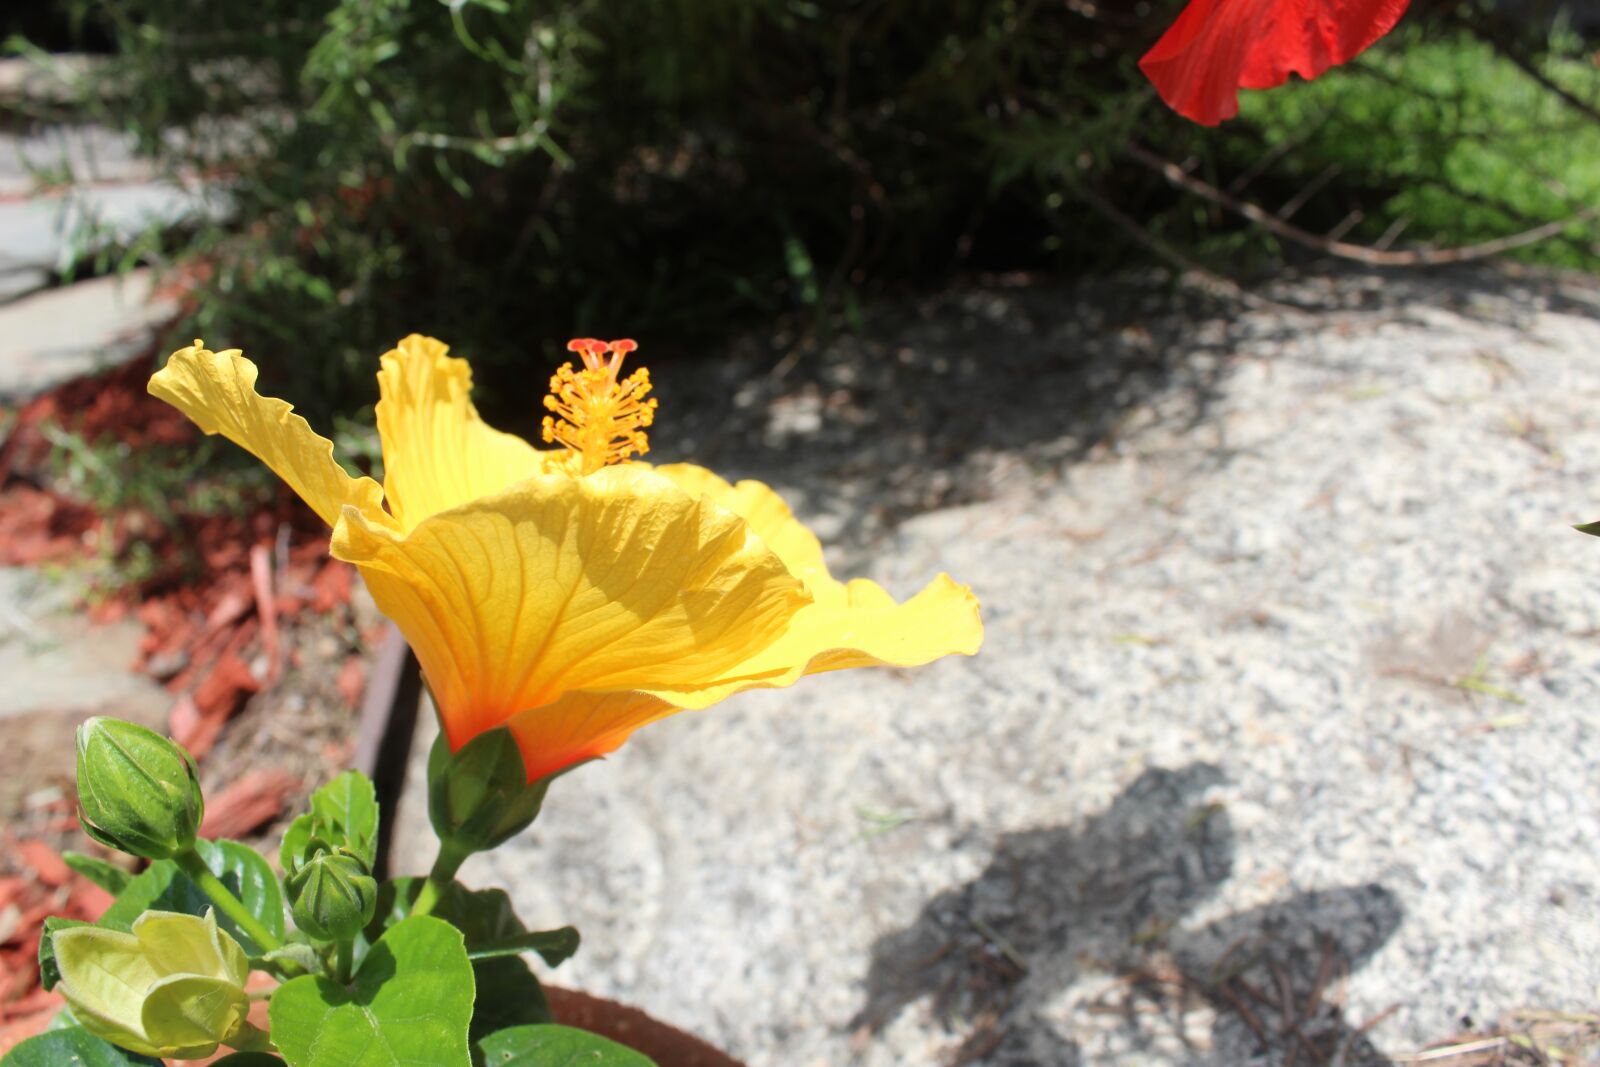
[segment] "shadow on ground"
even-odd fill
[[[866,982],[866,1002],[851,1024],[860,1048],[905,1010],[928,1011],[964,1040],[951,1063],[1067,1067],[1087,1062],[1079,1045],[1040,1011],[1078,979],[1108,974],[1106,993],[1072,1009],[1121,1057],[1178,1041],[1188,1062],[1240,1064],[1255,1056],[1271,1063],[1372,1065],[1388,1063],[1339,1009],[1339,981],[1383,945],[1400,924],[1402,909],[1388,890],[1371,884],[1303,893],[1193,929],[1178,927],[1230,877],[1236,841],[1227,809],[1204,798],[1223,778],[1216,766],[1196,763],[1176,770],[1148,769],[1104,811],[1079,825],[1005,835],[981,876],[928,902],[915,922],[875,943]],[[1209,1038],[1196,1039],[1182,1017],[1203,1006],[1214,1019]]]
[[[1241,330],[1260,334],[1260,324],[1231,323],[1219,305],[1151,286],[1082,284],[957,289],[920,301],[883,304],[854,331],[811,346],[790,337],[745,338],[722,360],[674,361],[656,374],[661,405],[654,442],[663,458],[689,458],[731,477],[755,477],[784,486],[808,512],[831,512],[844,517],[834,542],[860,543],[911,514],[990,498],[999,467],[1015,463],[1037,471],[1078,460],[1095,447],[1113,444],[1123,421],[1161,396],[1161,417],[1201,421]],[[1184,324],[1203,320],[1213,325],[1202,333],[1184,330]]]
[[[1084,458],[1114,449],[1129,427],[1156,424],[1201,431],[1228,370],[1241,355],[1260,360],[1317,330],[1417,321],[1438,309],[1516,330],[1526,329],[1538,308],[1600,318],[1600,288],[1574,275],[1479,265],[1435,270],[1334,270],[1303,276],[1284,274],[1259,290],[1280,303],[1280,310],[1255,310],[1149,279],[993,282],[875,306],[848,329],[822,340],[795,330],[748,336],[714,358],[656,353],[660,411],[651,460],[692,460],[733,478],[756,477],[786,488],[804,513],[834,513],[840,521],[830,543],[860,546],[912,514],[987,499],[1009,468],[1061,472]],[[1197,431],[1198,448],[1219,445]]]

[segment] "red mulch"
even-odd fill
[[[0,1057],[19,1042],[42,1031],[62,1005],[59,994],[39,988],[37,954],[44,918],[56,915],[93,922],[112,901],[108,893],[71,871],[54,850],[38,841],[17,841],[6,833],[6,845],[16,850],[24,866],[31,870],[33,877],[0,877]]]
[[[121,556],[135,544],[158,562],[150,578],[127,586],[99,590],[89,615],[98,622],[133,616],[146,628],[137,667],[164,684],[175,697],[168,731],[199,760],[210,751],[226,723],[251,695],[270,686],[281,674],[280,627],[301,612],[327,613],[350,601],[354,569],[328,558],[328,532],[316,515],[285,491],[250,515],[209,515],[180,511],[173,527],[135,509],[105,515],[52,484],[47,426],[59,426],[93,443],[114,442],[136,449],[181,448],[198,442],[200,434],[182,414],[145,392],[153,362],[144,356],[103,375],[71,381],[20,407],[0,444],[0,565],[34,565]],[[58,996],[38,989],[36,955],[42,920],[50,914],[94,920],[109,902],[108,895],[68,869],[54,850],[42,841],[8,841],[32,877],[0,877],[0,1053],[42,1029],[61,1004]],[[267,769],[243,775],[208,799],[206,836],[242,836],[276,819],[301,783],[285,771]],[[355,705],[365,682],[364,663],[354,656],[338,678],[339,693]]]
[[[199,441],[200,433],[179,411],[146,393],[151,362],[143,356],[105,374],[71,381],[22,406],[0,450],[0,566],[67,562],[100,554],[118,558],[138,543],[158,561],[153,578],[106,591],[90,612],[95,621],[111,621],[133,613],[146,629],[139,666],[165,685],[177,697],[169,730],[198,759],[210,750],[226,721],[250,695],[275,681],[280,671],[279,624],[308,608],[323,614],[348,601],[353,581],[353,568],[328,558],[328,531],[310,509],[287,493],[250,515],[208,515],[179,512],[177,523],[167,528],[137,508],[107,515],[51,486],[47,471],[52,446],[43,428],[58,425],[91,442],[113,441],[133,448],[180,447]]]
[[[301,787],[300,779],[280,769],[270,768],[248,772],[209,798],[199,832],[200,836],[209,839],[230,839],[241,838],[276,819],[284,809],[287,798]]]

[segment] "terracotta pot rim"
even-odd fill
[[[699,1038],[658,1020],[638,1008],[612,1000],[579,991],[546,985],[545,990],[556,1022],[594,1032],[635,1050],[655,1061],[658,1067],[745,1067],[742,1063]]]

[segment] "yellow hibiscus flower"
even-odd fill
[[[902,605],[871,581],[838,582],[827,571],[820,544],[770,488],[756,480],[732,484],[692,464],[653,466],[629,459],[645,452],[655,409],[644,370],[620,378],[621,363],[634,342],[573,341],[584,367],[563,366],[553,379],[543,437],[560,448],[545,451],[484,424],[470,400],[471,369],[437,340],[412,334],[381,358],[377,420],[384,460],[385,484],[346,473],[331,448],[286,402],[256,394],[257,367],[237,350],[209,352],[200,341],[175,353],[149,384],[150,393],[177,407],[209,434],[222,434],[263,460],[333,528],[331,554],[358,567],[380,609],[395,621],[418,655],[452,749],[499,725],[510,727],[531,781],[617,749],[635,729],[683,709],[703,709],[742,689],[789,686],[802,675],[851,667],[921,665],[951,653],[974,654],[983,640],[978,605],[970,590],[941,575]]]

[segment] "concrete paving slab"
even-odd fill
[[[61,125],[21,132],[0,131],[0,273],[25,267],[59,272],[97,248],[130,241],[152,227],[167,226],[201,214],[219,216],[228,209],[223,193],[194,177],[178,180],[162,174],[156,161],[140,155],[136,140],[125,132],[92,125]],[[8,298],[6,288],[0,285],[0,302]],[[218,136],[239,136],[222,129]]]
[[[0,403],[23,400],[62,382],[128,359],[147,343],[154,327],[176,313],[176,301],[155,295],[151,271],[142,268],[122,278],[106,277],[36,293],[0,307]]]
[[[38,267],[24,266],[8,268],[0,265],[0,305],[4,303],[48,286],[51,279],[51,272]]]
[[[150,228],[175,224],[205,209],[200,192],[163,184],[138,184],[77,187],[64,194],[0,202],[0,270],[30,267],[61,271],[100,247],[131,241]]]
[[[27,195],[33,192],[42,178],[69,174],[79,184],[145,182],[158,180],[159,172],[154,163],[138,154],[136,138],[125,132],[91,124],[49,126],[19,133],[7,132],[0,135],[0,195]]]
[[[0,568],[0,677],[6,680],[0,688],[0,811],[16,811],[30,793],[70,779],[74,729],[88,717],[105,713],[161,729],[172,699],[159,685],[133,668],[143,630],[134,619],[110,625],[87,625],[76,605],[76,591],[71,584],[25,568]]]
[[[21,100],[32,102],[62,103],[75,98],[74,86],[105,61],[105,57],[86,53],[59,53],[42,60],[26,56],[0,59],[0,99]]]
[[[7,680],[0,688],[0,722],[36,711],[59,711],[68,714],[113,709],[144,715],[164,713],[172,701],[158,684],[133,669],[143,629],[134,619],[107,625],[87,625],[76,607],[71,585],[27,568],[0,568],[0,676]]]

